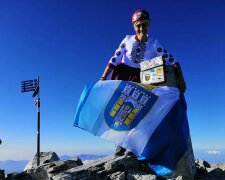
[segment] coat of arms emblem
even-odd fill
[[[137,126],[139,123],[145,116],[150,110],[155,103],[158,98],[158,96],[138,85],[128,81],[121,81],[121,82],[117,89],[112,96],[110,100],[106,106],[104,113],[104,115],[106,122],[110,128],[119,131],[129,130]]]

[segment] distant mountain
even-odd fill
[[[215,149],[217,150],[209,149],[211,150],[194,150],[194,153],[195,159],[201,159],[206,161],[211,164],[214,164],[225,163],[225,150],[219,150]]]
[[[27,160],[14,161],[12,160],[8,160],[6,161],[0,161],[0,169],[5,170],[5,172],[6,174],[14,172],[19,172],[23,171],[23,170],[25,166],[29,161]]]
[[[59,157],[61,161],[62,160],[65,160],[79,157],[82,161],[85,160],[94,160],[100,158],[106,157],[108,155],[102,155],[88,154],[79,154],[81,155],[76,155],[72,156],[64,155]]]

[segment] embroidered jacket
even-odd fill
[[[168,53],[157,40],[151,37],[150,36],[146,42],[140,42],[135,39],[135,35],[127,35],[123,40],[120,45],[118,49],[116,50],[114,55],[109,61],[109,66],[113,68],[119,64],[119,63],[123,63],[131,67],[136,68],[140,68],[140,62],[151,59],[158,56],[163,56],[163,57],[165,61],[166,65],[173,65],[176,61],[171,54]]]

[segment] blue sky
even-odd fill
[[[125,0],[121,1],[115,0],[84,0],[80,1],[64,0],[32,1],[24,0],[0,1],[0,98],[0,137],[4,143],[0,146],[0,160],[12,159],[16,160],[32,158],[36,151],[36,139],[37,119],[36,110],[31,93],[20,93],[20,81],[33,79],[40,75],[41,99],[41,151],[54,151],[60,155],[66,154],[70,155],[82,153],[104,154],[113,152],[114,145],[77,128],[73,127],[74,116],[79,97],[85,84],[98,81],[109,59],[125,35],[134,33],[130,18],[136,9],[145,9],[149,11],[152,17],[151,25],[149,34],[156,38],[180,61],[187,84],[187,90],[185,94],[188,105],[188,115],[193,145],[194,149],[204,149],[211,150],[225,149],[225,120],[224,97],[225,87],[224,55],[225,45],[225,2],[221,0],[191,0],[187,1],[173,0],[169,1],[163,0],[137,0],[133,1]]]

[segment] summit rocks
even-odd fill
[[[60,160],[58,156],[55,152],[49,151],[51,152],[40,152],[40,165],[41,165],[52,162]],[[37,156],[35,156],[26,166],[24,170],[35,168],[37,168]]]
[[[38,168],[35,163],[36,162],[36,158],[29,162],[24,171],[20,173],[14,174],[8,174],[5,179],[12,180],[109,180],[148,180],[161,180],[165,179],[182,180],[189,180],[193,179],[200,180],[220,180],[225,179],[225,164],[210,165],[206,161],[200,160],[195,160],[196,173],[195,177],[188,177],[183,170],[179,172],[178,170],[183,168],[178,167],[175,172],[168,176],[163,177],[159,177],[154,174],[154,172],[135,158],[131,156],[119,156],[121,157],[109,156],[94,160],[82,161],[78,158],[71,159],[67,160],[59,160],[58,156],[53,152],[48,152],[46,153],[42,153],[40,166],[39,164]],[[182,162],[178,165],[181,166]]]

